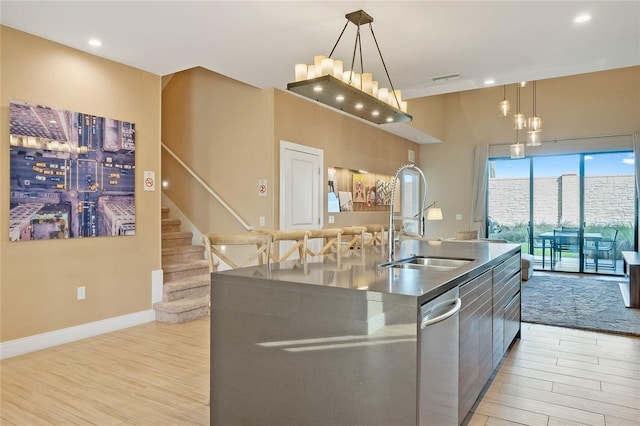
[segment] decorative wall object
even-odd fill
[[[353,207],[352,194],[351,192],[344,191],[340,191],[339,193],[340,207],[340,211],[344,212],[347,211],[353,211]]]
[[[376,195],[377,193],[376,204],[378,205],[382,205],[386,206],[390,205],[391,199],[391,177],[389,177],[388,180],[384,180],[378,179],[376,182]]]
[[[362,203],[366,202],[366,197],[365,192],[366,188],[366,179],[365,175],[361,174],[353,174],[352,178],[353,180],[353,203]]]
[[[10,124],[10,216],[9,233],[11,241],[130,235],[135,235],[135,124],[128,122],[17,101],[11,101],[9,114]]]
[[[327,175],[328,177],[328,201],[327,208],[329,213],[349,211],[387,211],[389,208],[392,176],[383,175],[334,167],[329,167]]]

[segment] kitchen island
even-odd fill
[[[452,359],[441,360],[443,366],[452,361],[475,375],[481,365],[489,374],[498,364],[512,340],[519,334],[520,245],[407,240],[398,247],[396,258],[403,259],[415,256],[464,259],[466,264],[455,268],[383,267],[387,253],[379,247],[351,251],[338,259],[319,259],[302,263],[293,261],[212,273],[211,356],[211,425],[284,425],[405,425],[432,424],[421,409],[425,394],[436,400],[447,393],[425,384],[420,375],[426,370],[421,359],[421,305],[452,290],[459,291],[467,316],[460,315],[460,341],[457,335],[438,339],[455,340],[460,349]],[[466,400],[480,390],[488,376],[459,377],[456,372],[455,379],[460,385],[459,399]],[[469,409],[463,404],[454,408],[459,411],[455,423],[461,422]],[[441,341],[429,341],[429,348],[452,343]],[[481,307],[488,308],[489,329],[486,315]],[[489,348],[481,349],[489,340]],[[478,336],[482,329],[485,339]]]

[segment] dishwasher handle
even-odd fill
[[[421,330],[429,326],[443,321],[453,316],[459,312],[461,308],[462,302],[460,298],[456,298],[451,300],[445,301],[433,307],[427,314],[423,316],[421,323]],[[428,316],[434,312],[434,311],[448,307],[449,306],[453,306],[452,308],[441,314],[431,318]]]

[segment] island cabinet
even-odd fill
[[[520,307],[521,263],[520,252],[497,266],[493,270],[493,368],[495,369],[501,362],[504,355],[509,348],[511,343],[520,331]]]
[[[394,267],[387,264],[386,254],[372,248],[342,255],[340,263],[330,258],[312,262],[283,262],[212,273],[211,292],[212,296],[210,366],[210,425],[405,426],[456,426],[463,421],[497,365],[518,330],[519,306],[520,247],[514,244],[439,242],[435,244],[418,240],[406,240],[398,246],[397,259],[407,259],[418,254],[425,258],[473,259],[451,270],[426,264],[415,267]]]
[[[492,282],[493,274],[490,270],[460,286],[460,296],[462,303],[460,314],[459,357],[459,421],[463,420],[473,405],[485,384],[489,379],[493,371],[492,354]]]

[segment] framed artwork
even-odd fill
[[[366,178],[364,174],[353,174],[353,203],[366,203]]]
[[[11,100],[9,113],[10,125],[10,216],[9,233],[11,241],[135,235],[135,124],[89,114],[55,109],[49,107]]]

